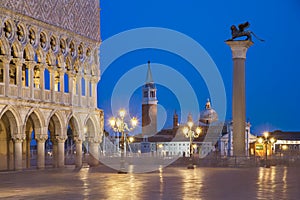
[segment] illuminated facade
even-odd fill
[[[50,144],[52,157],[51,162],[54,167],[63,167],[65,163],[65,142],[68,138],[74,142],[75,163],[78,168],[82,165],[82,142],[88,143],[88,149],[95,158],[98,154],[98,147],[101,140],[103,125],[103,112],[97,108],[97,84],[100,78],[98,50],[100,43],[100,13],[98,0],[73,0],[63,3],[59,0],[49,1],[39,1],[29,0],[25,1],[11,0],[6,1],[0,0],[0,129],[0,170],[17,170],[33,167],[32,141],[36,140],[36,167],[45,168],[45,150]],[[96,160],[90,159],[91,164],[96,164]],[[67,129],[71,130],[71,134],[67,134]]]

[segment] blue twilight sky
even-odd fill
[[[261,38],[265,39],[265,43],[254,39],[254,45],[250,47],[247,54],[246,69],[246,118],[252,123],[252,132],[258,134],[265,130],[272,130],[279,129],[288,131],[300,131],[299,107],[300,93],[300,86],[299,82],[300,72],[299,60],[300,56],[300,40],[296,37],[300,36],[300,2],[296,0],[244,1],[209,1],[191,0],[185,1],[153,0],[149,1],[135,0],[120,1],[112,0],[103,0],[100,5],[101,9],[101,36],[104,43],[111,37],[124,31],[145,27],[158,27],[177,31],[193,39],[205,49],[215,63],[224,83],[226,95],[226,119],[231,120],[232,69],[231,49],[223,42],[231,37],[230,32],[230,25],[237,25],[248,20],[250,24],[249,30],[253,31]],[[141,100],[142,92],[137,82],[146,79],[147,60],[151,60],[154,80],[158,79],[160,69],[164,68],[173,69],[187,80],[194,91],[199,104],[199,110],[203,109],[207,98],[212,98],[204,80],[187,60],[177,55],[173,52],[155,48],[137,49],[128,53],[121,55],[110,64],[106,70],[102,69],[103,64],[108,55],[121,49],[123,44],[112,46],[110,51],[101,49],[101,64],[102,76],[98,86],[98,107],[105,111],[105,121],[112,115],[111,108],[112,95],[117,83],[121,78],[123,87],[114,107],[126,107],[126,101],[122,102],[123,96],[126,92],[126,79],[122,79],[125,74],[135,70],[135,78],[126,78],[132,84],[137,84],[134,93],[130,93],[129,108],[130,113],[141,120]],[[157,95],[159,103],[159,110],[163,111],[159,119],[167,122],[162,127],[170,127],[172,123],[172,114],[176,109],[178,114],[186,115],[186,112],[192,112],[195,121],[199,114],[192,106],[183,108],[176,92],[166,84],[157,84]],[[178,78],[173,78],[173,83],[182,85]],[[133,41],[124,39],[125,46]],[[193,98],[188,92],[185,99]],[[146,37],[160,37],[156,35],[147,35]],[[142,40],[146,36],[135,37]],[[180,40],[177,45],[183,45],[179,42],[186,42]],[[185,86],[178,89],[185,90]]]

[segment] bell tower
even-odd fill
[[[157,106],[156,87],[153,80],[150,65],[150,61],[148,61],[148,67],[145,86],[143,86],[142,93],[143,96],[142,101],[142,132],[143,136],[151,136],[156,134],[157,130]]]

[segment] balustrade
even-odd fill
[[[0,95],[4,95],[4,83],[0,83]]]
[[[13,97],[17,97],[18,95],[18,87],[15,85],[10,85],[10,89],[9,93],[11,93],[9,95]]]
[[[47,101],[47,102],[51,101],[51,94],[50,90],[45,90],[45,101]]]
[[[34,99],[39,100],[41,100],[41,89],[34,89]]]
[[[70,94],[68,93],[64,93],[64,104],[70,105],[68,104],[72,103],[70,101]]]
[[[54,99],[55,103],[60,103],[61,101],[61,93],[59,92],[55,92],[55,101]]]
[[[94,97],[85,96],[73,95],[73,102],[71,102],[71,93],[54,92],[55,96],[54,102],[53,103],[61,104],[78,106],[85,107],[95,107],[95,104]],[[32,99],[31,94],[30,88],[28,87],[23,87],[22,89],[22,93],[21,98],[26,99],[30,99],[39,101],[51,102],[51,91],[49,90],[43,90],[40,88],[34,88],[34,98]],[[16,85],[10,85],[9,96],[12,97],[18,97],[18,86]],[[0,96],[4,96],[5,94],[5,88],[4,83],[0,83]],[[81,105],[79,105],[79,98],[81,98]],[[44,93],[44,101],[42,98],[42,93]]]
[[[29,99],[30,97],[30,88],[26,87],[22,88],[22,97],[25,99]]]

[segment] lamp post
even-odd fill
[[[128,132],[127,133],[131,131],[137,126],[138,122],[137,118],[133,117],[130,121],[131,121],[131,127],[128,127],[128,125],[125,121],[124,119],[125,119],[126,112],[124,109],[120,109],[122,110],[119,110],[119,116],[110,118],[109,121],[111,128],[116,132],[121,133],[121,137],[120,146],[121,152],[120,171],[119,169],[118,173],[127,173],[125,170],[125,162],[124,155],[126,155],[126,133],[124,132]]]
[[[188,169],[194,169],[194,166],[192,160],[193,151],[193,147],[192,143],[194,138],[198,138],[200,134],[202,131],[200,127],[194,127],[194,123],[193,122],[192,117],[189,113],[188,120],[188,121],[186,125],[183,129],[183,133],[185,137],[189,138],[189,141],[190,155]]]
[[[265,167],[268,168],[270,167],[270,163],[268,163],[268,150],[267,152],[268,146],[269,144],[273,145],[276,141],[276,139],[272,137],[269,137],[269,132],[264,132],[262,137],[259,137],[257,141],[259,142],[257,143],[263,144],[265,147]]]

